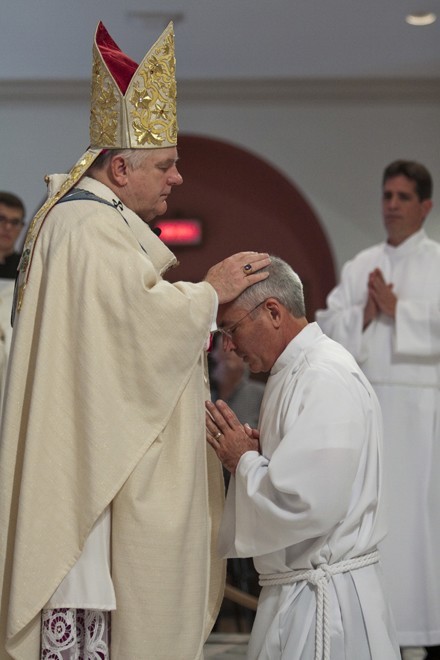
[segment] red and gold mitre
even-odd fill
[[[122,52],[110,36],[101,22],[96,31],[93,50],[92,94],[90,125],[90,143],[92,148],[159,148],[176,146],[177,139],[175,60],[173,26],[171,22],[138,65]]]

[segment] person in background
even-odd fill
[[[249,660],[338,660],[342,658],[364,660],[397,660],[400,656],[390,611],[383,589],[377,546],[386,532],[382,499],[382,432],[380,406],[371,386],[347,350],[323,334],[317,324],[307,322],[301,281],[288,264],[272,255],[267,279],[253,285],[231,302],[220,306],[217,320],[226,351],[235,351],[249,366],[252,373],[270,371],[262,404],[258,430],[244,426],[224,401],[206,402],[207,439],[231,476],[219,540],[220,555],[228,557],[253,557],[262,587],[248,651]]]
[[[11,313],[13,302],[14,284],[14,280],[10,279],[0,280],[0,421],[1,419],[1,403],[3,399],[8,359],[9,355],[12,336],[11,317]]]
[[[23,202],[19,197],[12,193],[4,191],[0,191],[0,279],[15,279],[17,274],[17,270],[20,259],[20,253],[16,251],[16,245],[24,226],[25,208]]]
[[[90,147],[69,172],[48,177],[48,198],[30,224],[21,259],[14,306],[14,328],[0,438],[0,571],[1,597],[0,659],[26,660],[88,658],[119,660],[199,660],[221,603],[224,585],[224,565],[213,551],[224,494],[221,468],[205,441],[204,400],[208,394],[206,350],[218,307],[267,274],[256,272],[270,262],[268,255],[250,251],[236,254],[210,268],[202,283],[168,282],[161,276],[178,262],[148,225],[155,217],[166,212],[168,195],[183,181],[178,169],[174,40],[172,23],[168,26],[138,66],[119,49],[101,22],[94,36]]]
[[[11,318],[12,300],[15,280],[20,259],[20,253],[15,249],[24,225],[25,209],[23,202],[17,195],[6,191],[0,191],[0,410],[3,397],[7,363],[12,335]]]
[[[432,177],[424,165],[413,161],[398,160],[385,167],[382,179],[382,212],[386,238],[384,242],[362,251],[343,267],[340,284],[328,295],[326,309],[317,311],[316,319],[325,333],[345,346],[353,355],[372,384],[381,404],[384,421],[384,480],[389,508],[390,532],[381,545],[385,580],[396,622],[398,637],[404,659],[425,657],[424,646],[429,660],[440,659],[440,565],[438,558],[440,543],[440,480],[438,476],[440,466],[440,245],[427,236],[423,225],[432,207]]]
[[[211,366],[211,392],[213,401],[219,398],[225,401],[230,406],[242,423],[248,423],[252,428],[257,427],[261,403],[265,387],[263,382],[253,379],[249,377],[249,368],[236,353],[224,350],[221,336],[215,334],[213,348],[209,354]]]
[[[227,403],[242,423],[246,423],[252,428],[256,428],[258,424],[260,409],[265,387],[264,383],[249,376],[249,368],[235,352],[224,350],[221,333],[215,333],[213,343],[213,347],[209,354],[209,360],[211,368],[211,397],[213,401],[221,399]],[[227,581],[244,592],[256,597],[259,595],[258,576],[250,558],[233,558],[228,561],[227,570]],[[243,607],[236,603],[232,607],[229,601],[224,600],[215,629],[219,631],[227,620],[233,618],[239,632],[249,632],[254,620],[255,612],[247,607]],[[229,481],[229,472],[224,470],[226,487]]]

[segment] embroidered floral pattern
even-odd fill
[[[93,49],[92,85],[91,106],[90,123],[90,137],[92,145],[110,147],[117,146],[118,138],[119,100],[120,93],[118,93],[117,87],[107,70],[97,49]]]
[[[140,66],[130,85],[129,89],[133,90],[131,96],[129,96],[127,106],[131,117],[132,129],[136,138],[137,144],[143,146],[147,145],[160,146],[169,144],[176,145],[177,137],[175,65],[174,48],[174,35],[171,28],[163,33],[159,42],[147,56]]]
[[[156,42],[145,56],[135,72],[124,94],[111,74],[108,66],[100,50],[100,45],[95,38],[93,49],[92,89],[90,125],[90,144],[95,148],[149,148],[175,146],[177,142],[176,91],[175,72],[176,68],[173,26],[171,22]]]
[[[110,628],[110,612],[96,610],[72,609],[63,608],[59,609],[44,610],[42,616],[42,639],[41,660],[109,660],[110,656],[109,648]]]

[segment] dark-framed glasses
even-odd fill
[[[21,220],[17,219],[12,219],[8,218],[5,216],[0,215],[0,226],[4,226],[9,225],[13,228],[18,228],[18,227],[23,225],[25,223]]]
[[[234,333],[237,329],[240,324],[259,307],[267,300],[263,300],[254,307],[235,323],[228,328],[218,328],[218,332],[219,332],[224,336],[232,340]]]

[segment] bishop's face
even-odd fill
[[[165,213],[167,209],[167,199],[173,187],[184,182],[177,168],[178,155],[175,146],[161,149],[154,149],[138,168],[134,169],[128,168],[128,181],[120,196],[121,200],[148,224],[156,217]]]

